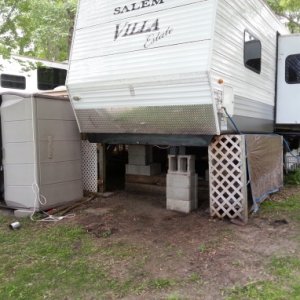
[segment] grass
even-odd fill
[[[295,214],[300,211],[300,200],[299,196],[293,196],[283,201],[267,201],[262,204],[262,211],[265,213],[274,213],[281,212],[279,213],[286,212],[294,214]]]
[[[114,279],[109,277],[104,266],[96,266],[91,263],[88,258],[96,251],[81,228],[72,226],[61,226],[41,227],[24,220],[22,222],[22,230],[16,231],[12,231],[6,228],[4,224],[8,224],[7,220],[2,218],[0,236],[0,299],[56,299],[67,297],[74,293],[78,299],[91,289],[99,292],[99,295],[103,294],[108,291],[118,288],[118,284]]]
[[[173,293],[167,296],[166,300],[181,300],[186,299],[182,297],[179,293],[175,292],[176,293]]]
[[[87,233],[79,226],[65,223],[47,224],[25,220],[21,220],[22,228],[17,231],[9,230],[8,225],[14,219],[0,216],[0,299],[98,299],[116,299],[125,297],[147,299],[147,295],[159,295],[158,299],[174,300],[181,299],[188,299],[186,293],[195,293],[199,295],[208,283],[202,272],[202,262],[214,256],[214,251],[225,242],[233,237],[233,229],[219,228],[215,236],[197,240],[193,245],[193,250],[196,254],[195,258],[199,260],[199,264],[186,265],[190,270],[179,275],[172,273],[165,268],[159,273],[154,273],[150,264],[156,263],[155,258],[160,258],[160,265],[166,257],[174,257],[174,263],[181,259],[186,259],[186,253],[175,244],[163,246],[159,253],[150,247],[137,243],[132,244],[123,239],[107,236],[98,239]],[[226,291],[226,296],[229,300],[246,299],[276,300],[289,299],[300,299],[300,251],[296,251],[294,256],[272,256],[263,263],[267,275],[265,280],[253,281],[243,286],[237,286]],[[262,216],[288,216],[293,224],[300,224],[300,201],[299,196],[293,196],[284,201],[270,201],[263,204],[262,209]],[[243,261],[237,258],[231,263],[237,273],[243,267]]]
[[[237,287],[231,290],[228,300],[250,299],[261,300],[274,300],[293,299],[297,300],[300,299],[300,278],[299,274],[300,268],[300,259],[293,257],[272,257],[267,267],[270,274],[274,276],[274,280],[259,281],[248,284],[242,287]]]
[[[282,256],[278,257],[274,256],[270,258],[266,266],[266,271],[272,279],[271,280],[255,281],[243,286],[238,286],[230,290],[227,299],[230,300],[250,299],[261,300],[283,300],[287,299],[300,300],[300,258],[296,255],[294,256]],[[300,197],[299,196],[293,196],[283,201],[268,201],[262,204],[262,214],[272,216],[287,216],[293,220],[296,225],[300,225]]]
[[[12,220],[6,217],[0,217],[0,299],[86,299],[92,297],[99,299],[117,298],[132,294],[137,295],[147,291],[168,289],[176,284],[175,279],[165,278],[152,278],[144,269],[144,264],[147,259],[146,250],[134,246],[121,241],[113,243],[105,239],[105,243],[100,247],[92,237],[87,234],[78,226],[57,224],[46,225],[25,220],[21,220],[22,228],[17,231],[12,231],[7,226]],[[118,266],[119,261],[131,265],[127,268],[127,272],[122,278],[111,275],[111,266]]]

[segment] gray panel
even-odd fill
[[[71,105],[69,101],[60,101],[54,100],[52,101],[48,99],[44,99],[38,98],[36,102],[37,104],[37,118],[40,119],[61,120],[75,120],[74,112],[73,111]],[[57,101],[54,104],[53,101]]]
[[[4,148],[5,150],[3,154],[4,159],[4,163],[5,165],[12,164],[21,164],[34,163],[35,159],[34,154],[34,143],[32,142],[25,142],[23,143],[7,143]]]
[[[32,120],[19,120],[17,121],[3,122],[3,131],[2,129],[3,135],[3,141],[5,141],[5,143],[10,143],[10,142],[14,143],[27,142],[33,141],[33,125]]]
[[[234,115],[238,115],[248,117],[260,119],[270,120],[274,121],[274,106],[260,102],[252,100],[248,98],[240,97],[235,96],[234,105]]]
[[[274,122],[271,120],[260,119],[247,117],[237,116],[233,116],[233,120],[241,133],[273,133],[274,131]],[[224,131],[222,131],[223,135],[225,133],[237,133],[233,125],[229,119],[227,120],[228,130]]]
[[[88,140],[92,143],[115,144],[123,144],[156,145],[184,146],[192,146],[207,147],[210,143],[213,136],[211,135],[161,135],[139,134],[99,134],[87,134]]]
[[[50,147],[49,148],[49,143],[46,141],[41,141],[39,144],[39,158],[41,163],[47,162],[52,163],[64,161],[76,160],[80,160],[81,158],[80,147],[81,142],[79,141],[54,141]]]
[[[67,182],[75,180],[80,180],[81,178],[81,162],[80,160],[78,161],[72,161],[53,163],[54,162],[49,163],[45,163],[41,164],[40,173],[40,182],[42,185],[45,184],[51,184],[58,183]]]
[[[7,205],[8,206],[12,208],[29,208],[29,209],[34,207],[35,195],[31,185],[29,186],[9,186],[5,185],[5,201]]]
[[[49,136],[51,137],[53,141],[58,140],[67,140],[65,141],[72,140],[80,140],[80,136],[77,125],[75,119],[74,121],[54,120],[39,120],[37,121],[38,133],[38,139],[41,140],[48,140]]]
[[[82,179],[74,181],[61,183],[57,183],[49,185],[41,185],[40,192],[41,190],[41,194],[45,196],[47,200],[47,204],[41,207],[44,208],[42,209],[54,207],[58,205],[61,205],[68,202],[73,201],[79,200],[82,196],[83,194]]]
[[[4,122],[5,121],[11,121],[28,119],[32,119],[32,103],[29,98],[23,98],[19,96],[13,95],[2,95],[3,101],[7,104],[9,104],[9,106],[2,105],[1,108],[1,116]],[[8,102],[11,101],[11,103]]]
[[[117,133],[148,134],[207,134],[218,134],[217,126],[214,113],[213,105],[205,105],[173,106],[124,108],[117,108],[90,110],[76,110],[82,132],[91,133]]]
[[[8,166],[10,167],[5,168],[4,178],[6,186],[30,186],[33,184],[34,180],[34,172],[35,168],[34,164],[16,164],[12,165]]]

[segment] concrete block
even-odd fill
[[[195,172],[195,156],[191,155],[179,155],[178,158],[178,172],[183,173],[194,174]]]
[[[167,174],[167,187],[189,188],[195,188],[196,185],[197,187],[198,179],[198,175],[196,174],[191,175],[189,174],[169,173],[171,174]]]
[[[153,163],[153,150],[151,146],[141,145],[129,145],[128,148],[128,163],[131,165],[148,165]]]
[[[189,201],[194,203],[197,199],[197,194],[198,194],[196,186],[195,188],[167,188],[167,199],[176,199],[184,201]]]
[[[145,166],[139,165],[133,165],[127,164],[126,167],[126,174],[131,175],[139,175],[150,176],[157,175],[161,173],[161,165],[159,164],[153,164]]]
[[[33,212],[32,210],[27,210],[17,209],[19,210],[15,210],[14,213],[15,217],[18,218],[26,218],[31,216]]]
[[[198,175],[196,174],[192,175],[182,174],[176,173],[178,174],[168,174],[167,177],[167,199],[171,199],[176,200],[185,201],[190,203],[191,209],[197,209],[198,207]]]
[[[191,174],[189,175],[195,174],[195,156],[193,155],[180,155],[176,156],[174,155],[170,155],[168,156],[169,162],[169,167],[168,172],[169,174],[173,173],[186,174]]]
[[[168,158],[169,168],[168,172],[170,173],[174,173],[175,171],[175,174],[178,170],[177,161],[178,163],[177,158],[177,156],[175,155],[169,155]]]
[[[190,213],[192,211],[192,207],[191,203],[192,202],[179,200],[167,199],[167,209],[169,210],[176,211],[184,213]]]
[[[128,163],[131,165],[145,165],[149,164],[148,161],[147,157],[145,156],[137,155],[133,156],[135,155],[129,155],[128,158]]]

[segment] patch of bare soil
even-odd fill
[[[165,210],[165,201],[163,197],[121,192],[115,194],[108,198],[99,198],[78,210],[76,220],[86,231],[95,236],[100,249],[122,243],[138,249],[134,254],[134,265],[128,260],[113,261],[110,265],[111,275],[123,278],[130,275],[140,276],[141,281],[147,278],[164,278],[177,283],[167,289],[155,290],[155,292],[145,292],[141,295],[132,295],[125,299],[166,299],[169,294],[176,293],[185,299],[224,299],[227,289],[254,281],[270,279],[265,267],[273,255],[293,255],[297,250],[298,242],[293,238],[296,234],[296,225],[292,221],[286,222],[262,216],[251,217],[247,226],[238,226],[226,221],[211,219],[207,210],[198,211],[188,215]],[[280,199],[290,196],[291,191],[284,191],[272,198]],[[300,193],[299,188],[292,191],[295,195]]]

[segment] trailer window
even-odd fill
[[[6,88],[14,89],[18,89],[25,90],[26,88],[26,79],[24,76],[20,76],[7,74],[1,74],[1,87]]]
[[[300,82],[300,54],[294,54],[296,55],[291,55],[286,58],[286,70],[285,79],[288,84],[299,84]]]
[[[38,72],[38,89],[41,90],[51,90],[59,86],[65,85],[66,78],[67,72],[65,69],[54,68],[44,67],[38,67],[37,74]]]
[[[244,36],[244,61],[245,67],[257,73],[261,73],[261,66],[262,48],[260,40],[259,40],[248,32],[249,31],[245,31]]]

